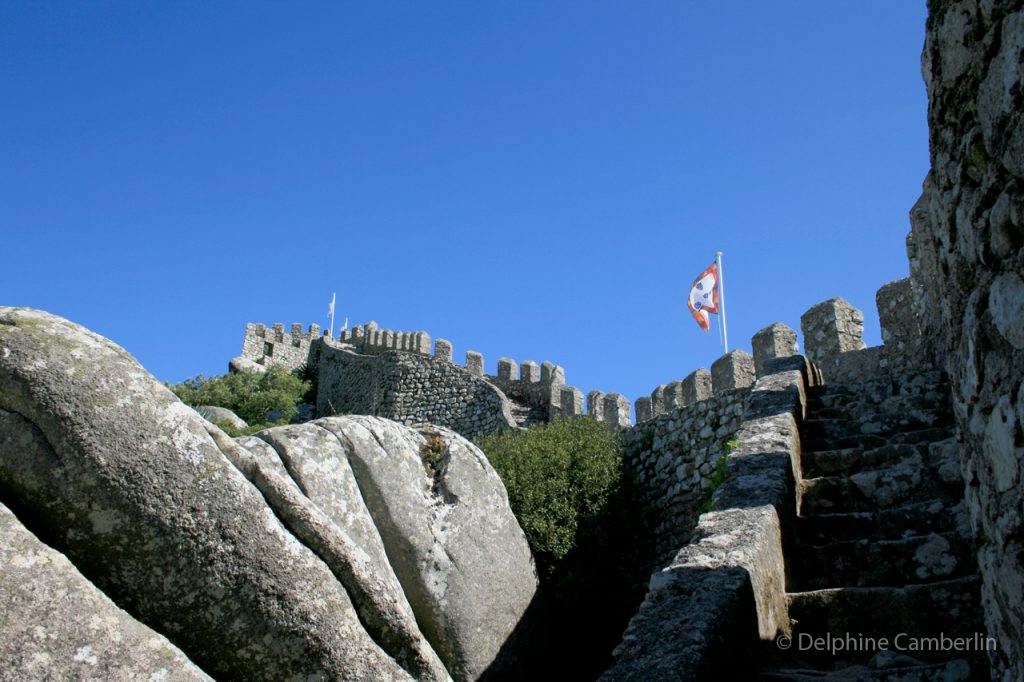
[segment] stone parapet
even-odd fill
[[[737,656],[736,651],[755,651],[761,641],[772,639],[789,628],[782,539],[796,515],[796,482],[799,476],[800,441],[797,426],[805,410],[807,378],[813,373],[802,358],[770,360],[750,393],[737,438],[737,447],[728,455],[725,482],[712,496],[711,511],[701,515],[692,539],[665,567],[651,577],[646,597],[614,653],[614,664],[600,679],[605,682],[640,679],[702,680],[716,678],[745,679],[753,677],[756,656]]]
[[[711,373],[705,368],[699,368],[682,380],[683,405],[691,405],[710,398],[713,394],[712,377]]]
[[[753,357],[741,349],[736,349],[719,357],[712,365],[711,371],[713,390],[716,395],[725,391],[749,387],[754,383],[755,373],[755,367]]]
[[[445,339],[437,338],[434,343],[434,355],[435,359],[446,362],[451,363],[453,355],[453,348],[451,343]]]
[[[763,365],[767,360],[780,357],[787,357],[798,354],[797,332],[781,322],[777,322],[760,330],[752,338],[752,346],[756,373],[760,376],[763,371]]]
[[[577,417],[583,415],[584,398],[580,389],[573,387],[562,387],[560,390],[560,398],[561,416],[568,417]]]
[[[801,329],[803,333],[805,353],[810,361],[817,364],[827,358],[833,357],[845,352],[859,350],[865,348],[863,337],[864,314],[840,296],[815,305],[801,316]]]
[[[604,403],[605,393],[594,389],[587,394],[587,416],[598,421],[605,421],[604,410]]]
[[[609,393],[603,397],[603,412],[604,422],[611,427],[618,429],[631,426],[630,413],[630,401],[624,396],[618,393]]]

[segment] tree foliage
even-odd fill
[[[202,375],[187,379],[180,384],[167,385],[182,401],[192,406],[210,405],[228,408],[250,424],[287,423],[297,414],[297,405],[310,390],[311,384],[280,366],[271,366],[264,372],[245,371],[207,378]]]
[[[534,656],[535,676],[563,680],[593,680],[611,663],[611,652],[642,598],[650,572],[653,546],[649,508],[640,503],[636,484],[624,466],[617,435],[605,425],[589,418],[574,418],[477,439],[479,445],[501,477],[508,491],[510,505],[529,541],[538,569],[543,606],[535,637]]]
[[[621,472],[621,456],[615,435],[603,424],[589,419],[560,419],[523,431],[513,430],[481,438],[478,443],[502,479],[508,492],[510,505],[524,531],[539,564],[553,565],[562,559],[576,546],[578,533],[585,520],[600,513],[618,484]]]

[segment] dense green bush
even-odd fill
[[[477,442],[503,480],[509,495],[510,505],[530,543],[541,579],[540,592],[541,607],[534,645],[536,676],[569,681],[595,679],[611,662],[611,652],[643,597],[652,558],[651,521],[648,508],[640,503],[636,485],[624,467],[617,434],[601,423],[587,418],[576,418],[480,438]]]
[[[616,436],[604,425],[591,419],[559,419],[549,424],[539,425],[524,431],[506,431],[500,434],[481,438],[478,443],[502,479],[508,492],[510,505],[524,531],[539,565],[553,565],[565,557],[576,545],[578,532],[584,520],[597,514],[603,509],[620,478],[621,459]]]
[[[311,384],[280,366],[272,366],[264,373],[245,371],[207,378],[200,375],[178,384],[168,384],[169,388],[184,402],[192,406],[210,405],[228,408],[250,424],[277,423],[287,423],[297,414],[297,405],[310,392]]]

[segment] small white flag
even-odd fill
[[[329,310],[328,315],[333,316],[335,311],[336,293],[332,294],[332,299],[329,305]]]

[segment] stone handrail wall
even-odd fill
[[[848,383],[881,378],[895,378],[935,370],[911,306],[906,303],[912,292],[906,279],[883,285],[876,297],[885,345],[866,349],[862,340],[863,314],[840,297],[813,306],[802,318],[805,347],[821,367],[797,355],[796,333],[779,322],[763,329],[753,337],[754,359],[735,352],[716,361],[719,375],[700,368],[674,387],[672,383],[637,401],[639,414],[661,402],[664,411],[623,432],[627,466],[640,484],[642,501],[654,510],[654,554],[660,562],[669,552],[676,555],[651,577],[648,594],[616,651],[616,662],[602,679],[611,680],[663,675],[684,679],[748,675],[752,657],[736,657],[735,651],[757,646],[757,639],[770,639],[787,627],[782,540],[791,532],[796,509],[795,481],[799,479],[800,425],[806,409],[806,387],[825,381]],[[710,513],[697,517],[696,509],[705,498],[724,444],[734,434],[738,446],[728,455],[725,482],[713,495]],[[726,377],[742,385],[752,366],[758,378],[751,389],[742,386],[721,390]],[[665,639],[666,630],[682,636]]]
[[[711,512],[701,515],[690,543],[681,549],[667,566],[650,578],[648,592],[615,651],[615,663],[601,678],[606,681],[643,678],[689,680],[714,679],[748,679],[756,657],[737,653],[755,651],[759,640],[771,639],[789,626],[785,593],[785,567],[782,549],[783,536],[796,513],[796,485],[799,475],[800,440],[798,426],[804,414],[808,381],[816,375],[801,356],[768,360],[750,393],[737,438],[737,447],[727,458],[726,481],[713,495]]]
[[[661,567],[688,541],[701,506],[706,502],[718,462],[727,443],[738,430],[750,388],[736,388],[681,407],[623,430],[621,438],[625,466],[639,485],[640,502],[652,511],[655,526],[651,529],[653,545],[654,567]]]

